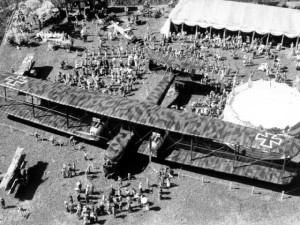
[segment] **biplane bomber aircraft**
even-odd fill
[[[1,72],[0,81],[0,111],[14,117],[40,125],[91,141],[105,143],[110,139],[105,158],[108,163],[104,167],[105,174],[112,174],[118,171],[118,163],[127,152],[135,149],[137,153],[148,155],[167,161],[250,178],[283,185],[290,183],[297,174],[299,159],[300,140],[286,135],[276,135],[259,130],[223,121],[219,119],[201,116],[192,113],[178,111],[160,106],[161,101],[175,78],[174,74],[165,75],[158,85],[144,101],[137,100],[94,92],[45,80],[16,75],[8,72]]]
[[[127,39],[128,40],[133,41],[135,41],[133,40],[137,38],[134,36],[132,31],[131,28],[127,28],[125,29],[118,25],[118,23],[111,21],[111,25],[110,25],[106,28],[113,28],[115,33],[119,33]]]

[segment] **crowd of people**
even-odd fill
[[[72,73],[66,73],[62,71],[56,76],[56,81],[67,85],[76,86],[86,89],[96,91],[112,94],[119,94],[123,96],[131,92],[136,81],[138,79],[145,73],[146,57],[141,47],[137,45],[130,45],[125,48],[119,47],[102,47],[87,49],[83,52],[81,59],[75,61]],[[61,61],[61,69],[65,70],[71,67],[67,61]]]
[[[265,56],[266,60],[274,59],[274,68],[267,68],[268,73],[267,76],[273,75],[276,76],[276,81],[280,82],[284,82],[284,78],[286,75],[282,65],[278,54],[282,47],[281,44],[277,44],[274,49],[272,41],[264,45],[262,39],[253,38],[252,41],[248,35],[243,39],[241,35],[225,36],[221,38],[220,34],[214,34],[210,35],[208,31],[204,33],[197,32],[195,35],[187,35],[186,32],[179,32],[178,34],[172,33],[168,39],[163,37],[163,42],[158,46],[152,46],[158,51],[160,51],[167,55],[173,55],[175,60],[177,58],[184,60],[188,59],[191,65],[196,65],[197,69],[196,73],[202,75],[202,81],[205,83],[210,80],[214,80],[221,83],[230,80],[228,78],[233,71],[234,71],[230,64],[225,61],[230,57],[234,60],[241,60],[241,64],[245,66],[245,67],[254,65],[253,60],[257,58],[261,58]],[[297,56],[299,55],[298,47],[291,46],[293,59],[298,62]],[[222,54],[220,49],[231,52],[228,54]],[[180,43],[179,47],[175,44]],[[229,57],[224,56],[229,54]]]
[[[249,36],[243,37],[240,35],[234,36],[228,36],[221,38],[220,34],[214,34],[210,35],[208,31],[204,33],[197,32],[197,35],[189,35],[185,32],[179,32],[178,34],[172,33],[168,39],[164,37],[159,45],[152,45],[151,48],[157,52],[161,52],[164,55],[172,56],[174,60],[178,59],[184,61],[188,61],[188,65],[195,67],[199,71],[185,70],[185,72],[196,74],[201,76],[200,83],[213,87],[222,86],[222,88],[214,89],[213,95],[209,95],[206,100],[199,100],[191,104],[192,111],[202,115],[218,117],[222,114],[226,101],[226,91],[230,90],[244,81],[239,77],[239,70],[234,70],[232,66],[232,61],[236,64],[239,60],[241,65],[246,66],[254,66],[254,60],[258,58],[267,60],[263,63],[257,69],[263,71],[268,79],[273,79],[277,82],[284,83],[288,83],[287,74],[287,67],[284,66],[279,56],[282,47],[280,43],[275,46],[271,41],[263,45],[263,39],[251,38]],[[299,45],[296,47],[291,43],[292,58],[299,66],[300,56]],[[182,64],[181,70],[185,67]]]
[[[227,98],[227,94],[225,90],[223,93],[224,94],[220,94],[213,92],[215,91],[211,91],[209,95],[204,99],[200,99],[191,103],[191,110],[197,114],[204,116],[216,117],[220,117],[222,114],[223,110],[224,110]]]
[[[71,194],[68,195],[68,199],[64,203],[65,209],[67,213],[73,213],[77,215],[78,219],[83,220],[83,224],[95,224],[101,216],[110,215],[115,219],[119,213],[126,212],[131,213],[141,209],[149,211],[152,204],[148,199],[147,195],[153,194],[154,192],[153,188],[157,186],[158,200],[159,201],[163,199],[164,188],[171,188],[171,180],[174,176],[173,170],[168,167],[162,167],[157,174],[157,185],[150,184],[149,178],[146,178],[145,184],[143,187],[143,182],[139,182],[137,189],[133,187],[129,187],[133,176],[128,172],[127,184],[124,184],[123,180],[119,175],[115,184],[111,184],[111,185],[106,196],[103,190],[101,197],[97,198],[97,195],[100,195],[100,190],[95,190],[95,186],[90,182],[84,186],[80,180],[76,181],[74,190],[76,196],[75,200]]]
[[[281,50],[281,44],[278,44],[274,50],[272,41],[264,45],[265,40],[241,35],[221,35],[217,33],[212,34],[207,31],[189,35],[185,32],[171,33],[169,38],[162,37],[162,42],[158,44],[154,36],[149,34],[144,37],[144,45],[134,44],[129,44],[125,47],[120,46],[113,46],[113,41],[117,34],[110,31],[102,32],[100,26],[98,34],[98,42],[90,49],[85,49],[81,57],[76,60],[71,67],[67,61],[62,61],[61,66],[61,70],[56,77],[56,81],[68,85],[82,87],[80,88],[111,94],[125,96],[134,90],[134,86],[138,78],[145,72],[145,68],[148,58],[145,48],[151,48],[156,51],[166,55],[171,55],[176,59],[187,61],[192,65],[197,68],[197,71],[189,71],[187,67],[186,72],[198,75],[202,84],[214,87],[220,87],[222,84],[222,88],[215,88],[216,96],[208,101],[197,101],[192,104],[192,110],[202,115],[215,116],[219,116],[223,110],[224,104],[224,97],[220,101],[219,96],[224,96],[224,90],[230,90],[234,85],[238,85],[240,82],[231,78],[238,72],[233,69],[230,57],[235,61],[240,60],[245,67],[254,65],[253,61],[257,58],[264,56],[268,59],[274,59],[274,68],[268,66],[263,69],[268,77],[273,78],[278,82],[286,82],[287,76],[280,62],[277,52]],[[68,72],[73,66],[73,72]],[[224,53],[225,50],[230,53]]]

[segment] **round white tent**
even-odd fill
[[[224,116],[223,120],[246,126],[255,127],[261,126],[267,129],[275,128],[284,129],[288,126],[291,127],[300,122],[300,94],[297,88],[292,88],[284,83],[278,83],[272,80],[272,81],[259,80],[257,81],[250,81],[234,88],[227,101],[224,111]]]
[[[217,29],[226,29],[231,31],[254,32],[262,35],[271,34],[275,36],[279,36],[283,35],[290,38],[295,38],[300,36],[300,28],[299,24],[300,18],[300,10],[248,3],[219,0],[180,0],[174,9],[173,9],[161,30],[162,34],[169,36],[170,28],[172,23],[176,25],[197,26],[205,28],[211,27]]]

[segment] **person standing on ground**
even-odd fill
[[[76,196],[77,202],[80,202],[81,200],[81,198],[80,193],[77,193]]]
[[[89,194],[87,193],[85,193],[85,197],[86,205],[90,204],[89,203]]]
[[[70,178],[72,177],[72,169],[71,164],[68,164],[67,169],[67,177]]]
[[[76,176],[76,169],[75,162],[73,162],[72,165],[72,175],[75,176]]]
[[[64,201],[65,208],[66,212],[70,212],[69,206],[67,201]]]
[[[131,175],[132,174],[128,173],[128,181],[132,180],[131,179]]]
[[[122,179],[119,175],[118,177],[118,181],[117,179],[119,187],[120,188],[122,188],[123,184],[122,186]]]
[[[163,187],[159,186],[158,195],[158,199],[159,201],[162,200],[162,188]]]
[[[150,182],[148,177],[147,176],[146,181],[147,187],[150,193],[151,190],[151,187]]]
[[[5,201],[1,196],[0,199],[1,208],[4,209],[6,208],[5,203]]]
[[[36,139],[37,143],[39,140],[40,135],[38,134],[37,129],[34,133],[34,135]]]
[[[143,191],[142,188],[142,182],[140,182],[139,184],[138,191],[139,189],[139,193],[137,194],[141,195]]]
[[[112,214],[115,219],[116,217],[116,207],[114,203],[113,203],[111,207]]]
[[[69,142],[71,145],[71,146],[75,148],[75,143],[76,145],[75,141],[74,136],[70,136],[69,141]]]
[[[66,178],[66,169],[67,169],[65,164],[63,164],[63,167],[61,171],[62,177],[62,178]]]

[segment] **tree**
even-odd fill
[[[65,7],[65,0],[50,0],[53,4],[54,6],[58,8],[62,8]]]
[[[35,10],[35,13],[38,15],[39,19],[43,20],[43,18],[45,18],[49,17],[50,14],[51,16],[51,12],[54,7],[54,6],[51,1],[47,0],[45,0],[40,7]]]
[[[34,11],[39,8],[41,7],[41,1],[39,0],[26,0],[25,3],[26,7],[30,8],[33,12]]]

